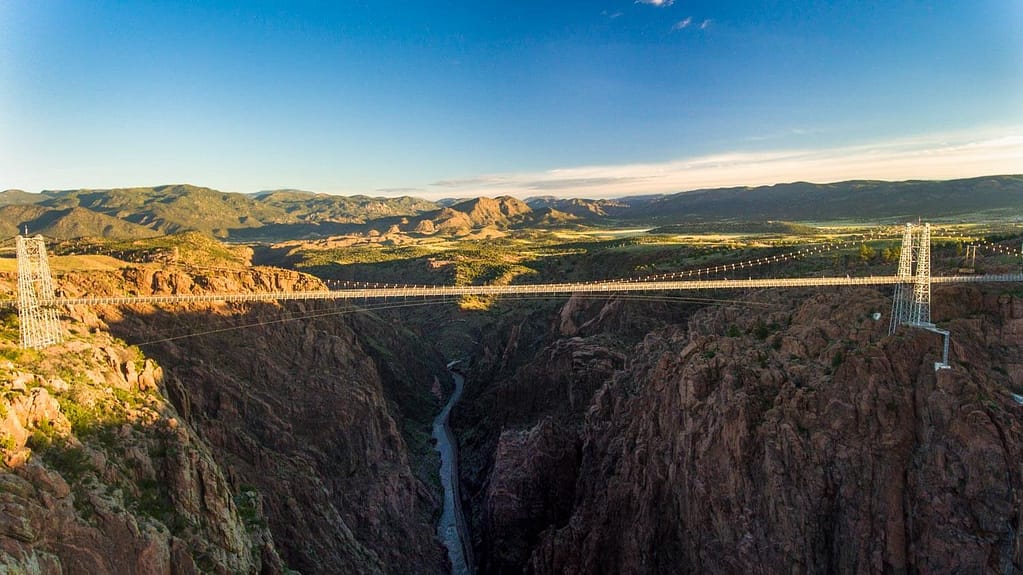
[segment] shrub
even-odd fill
[[[73,447],[62,441],[53,441],[49,447],[43,451],[43,460],[62,475],[68,482],[77,482],[87,473],[95,470],[91,463],[90,457],[83,447]]]
[[[174,507],[164,483],[154,479],[142,479],[137,483],[138,491],[138,496],[130,501],[129,505],[139,512],[165,524],[169,527],[173,526],[175,515]]]
[[[766,339],[770,334],[770,330],[766,324],[762,320],[758,320],[756,324],[753,329],[754,336],[761,340]]]
[[[258,510],[258,503],[259,495],[257,490],[253,486],[243,485],[240,489],[239,493],[233,496],[233,497],[239,516],[243,521],[247,529],[251,529],[255,527],[264,528],[267,524],[265,518],[261,516]]]

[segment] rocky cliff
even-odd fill
[[[935,290],[934,318],[953,330],[952,369],[935,372],[942,338],[924,330],[903,329],[889,338],[886,320],[874,321],[873,312],[886,312],[890,301],[876,290],[764,294],[745,305],[711,306],[653,328],[624,352],[614,342],[618,315],[603,307],[551,319],[571,335],[540,342],[539,358],[498,372],[494,382],[476,381],[475,397],[457,419],[466,436],[465,492],[479,507],[474,517],[478,559],[485,572],[577,573],[792,572],[1016,572],[1023,568],[1023,542],[1018,534],[1023,471],[1020,467],[1023,409],[1009,392],[1023,387],[1023,300],[995,289],[958,288]],[[505,330],[505,347],[528,342]],[[506,395],[516,389],[515,401],[490,399]]]
[[[429,388],[445,373],[443,360],[402,327],[347,307],[296,303],[283,308],[275,304],[236,307],[212,306],[183,311],[136,310],[129,314],[107,309],[104,316],[113,331],[126,337],[157,341],[146,349],[165,366],[169,395],[185,417],[209,444],[234,481],[251,487],[262,496],[271,531],[288,566],[306,573],[369,572],[434,573],[444,570],[446,559],[433,530],[439,503],[435,486],[436,462],[430,449],[428,423],[440,404]],[[161,293],[185,290],[316,289],[317,281],[307,276],[281,271],[257,270],[234,279],[228,274],[217,274],[216,284],[137,270],[133,284]],[[167,340],[184,332],[189,336]]]
[[[188,426],[159,390],[164,374],[157,364],[104,334],[75,333],[67,343],[39,352],[18,350],[15,345],[17,334],[14,316],[6,316],[0,339],[0,390],[0,454],[0,573],[216,573],[281,572],[284,567],[266,527],[259,494],[231,484],[205,442]]]
[[[573,298],[558,310],[524,304],[458,342],[476,339],[464,400],[453,416],[462,452],[462,485],[480,570],[485,573],[838,572],[1014,572],[1023,569],[1019,530],[1023,410],[1011,392],[1023,392],[1023,299],[997,288],[935,288],[933,317],[952,331],[952,369],[935,372],[941,336],[910,328],[888,337],[885,314],[891,301],[877,289],[761,292],[707,305],[647,296],[645,300]],[[410,317],[381,315],[323,303],[76,309],[70,343],[43,353],[14,351],[15,320],[6,315],[0,427],[5,469],[0,475],[0,557],[9,570],[131,572],[281,572],[438,573],[448,567],[433,530],[439,503],[427,426],[440,401],[431,392],[445,368],[426,342],[405,328]],[[207,291],[318,289],[321,284],[306,275],[269,269],[180,271],[148,265],[59,279],[63,293],[200,293]],[[465,330],[455,321],[430,333],[436,343],[444,329]],[[108,331],[140,346],[141,352],[109,338]]]
[[[406,329],[368,313],[322,304],[195,305],[163,309],[144,306],[129,309],[105,308],[71,310],[73,325],[93,334],[113,333],[139,345],[160,366],[164,406],[174,414],[175,428],[202,447],[206,463],[188,462],[220,478],[219,488],[204,479],[194,489],[198,497],[186,505],[174,500],[177,517],[198,519],[220,495],[240,509],[236,526],[227,520],[217,529],[256,533],[246,545],[229,540],[214,529],[197,534],[222,556],[221,546],[248,558],[249,562],[221,560],[212,552],[202,553],[220,562],[199,567],[229,572],[283,572],[285,567],[307,573],[439,573],[447,568],[446,556],[434,533],[439,504],[435,456],[430,448],[429,423],[440,402],[430,391],[446,373],[442,359]],[[117,272],[62,276],[57,282],[62,293],[201,293],[205,291],[290,290],[323,289],[316,279],[298,273],[263,268],[203,272],[167,269],[152,265],[127,267]],[[80,555],[103,554],[106,543],[89,541],[75,547]],[[146,478],[146,485],[161,491],[167,477]],[[170,474],[189,473],[175,461],[164,465]],[[30,542],[27,550],[50,549]],[[147,572],[171,572],[158,565]],[[121,437],[111,441],[121,450]],[[173,448],[172,453],[195,451]]]
[[[461,438],[463,488],[481,573],[520,572],[544,528],[565,521],[571,510],[582,446],[581,428],[593,396],[615,372],[627,366],[629,347],[654,328],[679,319],[688,305],[663,302],[638,302],[615,298],[609,301],[575,296],[553,314],[545,307],[524,309],[506,315],[502,321],[481,331],[478,349],[469,374],[468,395],[456,412],[455,424]]]

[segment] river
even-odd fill
[[[438,536],[447,548],[453,575],[469,575],[473,573],[471,548],[461,506],[459,491],[457,455],[457,444],[450,429],[449,420],[450,412],[462,395],[465,380],[460,374],[450,371],[455,383],[455,389],[445,406],[433,422],[432,435],[436,442],[435,450],[439,452],[441,459],[440,476],[444,494],[443,510],[437,529]],[[448,365],[449,370],[458,362],[454,362]]]

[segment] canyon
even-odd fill
[[[578,2],[0,2],[0,575],[356,575],[1023,574],[1023,0],[964,2],[692,2],[677,0]]]
[[[1023,409],[1011,392],[1023,389],[1023,298],[1002,288],[947,286],[935,290],[933,317],[953,332],[952,369],[934,371],[941,338],[926,331],[902,328],[892,337],[874,312],[886,313],[891,299],[879,289],[855,288],[724,294],[718,302],[618,297],[499,303],[488,311],[461,310],[454,305],[366,310],[323,303],[196,304],[168,309],[150,307],[70,309],[68,343],[40,354],[5,352],[3,430],[13,444],[5,446],[0,543],[6,567],[31,571],[164,572],[443,573],[452,569],[436,532],[444,498],[430,432],[433,420],[455,387],[445,364],[457,354],[464,359],[465,392],[450,416],[459,451],[459,483],[473,559],[480,573],[857,572],[1011,572],[1023,565],[1018,530]],[[69,295],[129,288],[138,294],[324,289],[318,279],[288,270],[251,267],[209,275],[137,264],[113,272],[61,275],[59,288]],[[125,418],[86,431],[73,408],[122,409]],[[41,429],[64,444],[47,452],[40,442]],[[74,377],[59,363],[83,357]]]
[[[935,372],[941,338],[922,330],[905,329],[892,336],[872,314],[886,305],[884,296],[871,290],[762,296],[757,303],[778,305],[753,314],[737,305],[708,306],[648,332],[634,345],[621,347],[621,321],[660,315],[644,305],[618,301],[578,306],[575,316],[563,312],[551,325],[563,335],[535,346],[535,358],[517,366],[501,365],[507,351],[530,340],[521,330],[507,329],[480,370],[485,380],[496,370],[497,382],[474,388],[477,411],[462,413],[461,429],[483,429],[464,449],[478,469],[465,478],[475,513],[473,526],[482,572],[507,573],[892,572],[1016,572],[1021,562],[1019,462],[1023,407],[1008,390],[1021,385],[1023,299],[994,290],[945,289],[936,292],[935,317],[952,327],[954,368]]]

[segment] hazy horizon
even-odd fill
[[[985,174],[960,178],[933,179],[929,178],[912,178],[904,180],[869,178],[858,178],[830,181],[795,180],[766,184],[702,187],[663,193],[608,196],[569,195],[542,193],[525,194],[520,192],[487,194],[438,195],[431,197],[409,193],[350,193],[328,192],[290,187],[250,191],[225,190],[192,182],[179,182],[145,185],[120,186],[107,188],[49,188],[33,191],[16,188],[5,189],[0,192],[16,191],[36,194],[84,190],[91,191],[106,191],[122,189],[152,189],[164,187],[185,186],[210,189],[222,193],[234,193],[251,196],[279,192],[292,192],[344,196],[365,196],[383,199],[405,197],[411,197],[431,201],[456,200],[468,200],[483,197],[495,198],[509,196],[522,200],[545,197],[553,197],[562,199],[603,200],[622,199],[647,195],[667,195],[718,189],[741,188],[754,188],[805,183],[815,185],[833,185],[851,181],[871,181],[893,183],[915,181],[928,181],[941,182],[965,179],[1023,176],[1023,172],[1007,173]]]

